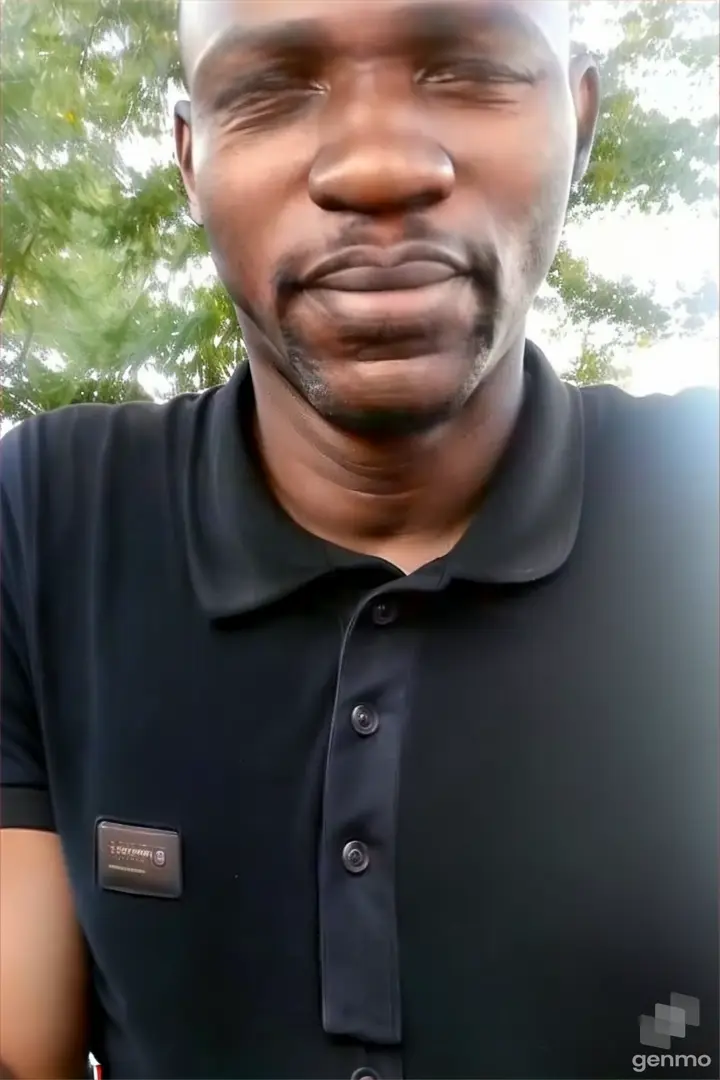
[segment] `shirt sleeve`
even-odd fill
[[[33,502],[34,488],[31,463],[24,460],[25,441],[19,429],[13,429],[0,442],[0,799],[0,825],[4,828],[23,828],[55,832],[42,736],[31,670],[30,650],[32,597],[32,577],[28,571],[28,553],[34,550],[33,538],[28,533],[35,515],[28,512]]]

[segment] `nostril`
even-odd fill
[[[424,192],[407,198],[404,203],[405,208],[410,212],[424,210],[430,208],[439,200],[436,192]]]
[[[425,193],[399,199],[389,199],[384,204],[375,199],[372,208],[367,207],[365,211],[371,218],[384,214],[398,213],[398,203],[402,202],[402,209],[404,213],[422,211],[428,209],[438,202],[437,196],[432,193]],[[327,193],[321,200],[321,208],[330,212],[358,212],[358,208],[355,202],[343,199]]]
[[[346,203],[346,201],[331,194],[325,194],[319,198],[311,191],[314,201],[320,205],[322,209],[332,212],[338,212],[350,210],[353,208]]]

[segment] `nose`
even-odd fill
[[[393,131],[386,123],[366,123],[344,128],[345,132],[322,146],[314,161],[309,178],[309,193],[314,202],[324,210],[374,214],[412,211],[426,208],[449,197],[454,187],[455,175],[452,160],[437,142],[423,134]]]

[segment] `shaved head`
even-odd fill
[[[252,8],[252,4],[245,0],[179,0],[178,8],[179,44],[186,85],[190,90],[194,70],[198,60],[222,32],[225,26],[241,27],[243,20],[243,8]],[[535,23],[559,58],[565,60],[569,59],[570,41],[569,0],[512,0],[516,7]],[[497,6],[510,0],[492,0]],[[489,0],[473,0],[479,6]],[[424,0],[428,5],[434,0]]]

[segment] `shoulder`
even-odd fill
[[[627,470],[629,475],[655,477],[659,483],[671,484],[679,481],[705,478],[709,490],[719,473],[720,393],[712,388],[691,388],[672,395],[656,394],[637,398],[613,386],[598,386],[581,389],[587,448],[590,455],[602,456],[610,463]]]
[[[717,389],[702,387],[689,388],[673,395],[655,394],[637,397],[615,386],[601,385],[581,388],[580,392],[585,413],[595,424],[604,425],[608,433],[614,427],[634,428],[641,434],[673,430],[690,438],[695,434],[705,439],[718,439],[720,394]]]
[[[629,545],[664,578],[680,581],[697,602],[705,589],[710,603],[717,574],[720,513],[720,395],[712,389],[690,389],[671,396],[658,394],[637,398],[610,386],[582,390],[585,437],[585,513],[609,545],[619,537],[627,552]]]
[[[185,395],[165,404],[130,402],[119,405],[83,404],[64,407],[25,420],[8,431],[0,443],[3,477],[19,469],[25,469],[51,464],[56,467],[70,464],[83,468],[92,460],[92,451],[121,450],[139,438],[146,444],[164,431],[181,412],[197,402],[199,395]]]
[[[147,470],[159,469],[163,458],[162,450],[187,438],[193,417],[203,400],[203,394],[185,394],[168,403],[130,402],[120,405],[69,405],[24,421],[4,434],[0,445],[0,474],[3,490],[13,495],[25,494],[45,480],[64,487],[66,496],[70,489],[84,489],[87,483],[100,473],[134,472],[141,461]]]
[[[183,395],[165,404],[132,402],[116,405],[85,404],[66,407],[36,416],[10,429],[0,441],[0,483],[3,495],[4,514],[27,516],[40,507],[49,514],[53,509],[64,508],[65,513],[86,508],[111,487],[131,483],[146,484],[161,483],[165,473],[191,436],[193,420],[208,393]]]

